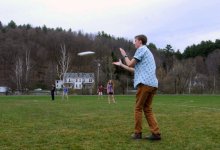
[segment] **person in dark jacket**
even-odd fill
[[[55,100],[54,93],[55,95],[55,91],[56,89],[54,84],[52,84],[51,91],[51,96],[52,100]]]

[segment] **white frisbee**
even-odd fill
[[[80,56],[82,56],[95,54],[95,52],[91,51],[84,51],[86,52],[81,52],[77,54]]]

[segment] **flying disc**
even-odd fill
[[[95,52],[91,51],[84,51],[86,52],[81,52],[77,54],[80,56],[82,56],[95,54]]]

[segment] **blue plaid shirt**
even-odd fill
[[[153,54],[152,55],[151,51],[144,45],[140,47],[136,50],[134,57],[135,58],[137,62],[135,66],[134,77],[134,88],[137,88],[137,86],[140,82],[141,83],[145,85],[154,87],[158,87],[158,81],[156,75],[156,66]]]

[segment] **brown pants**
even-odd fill
[[[152,105],[153,96],[155,95],[157,88],[152,87],[141,84],[139,84],[136,96],[135,114],[135,133],[141,133],[142,131],[142,111],[144,111],[145,117],[147,121],[150,128],[150,131],[154,134],[160,134],[159,128],[157,123],[156,119],[153,114],[151,105]]]

